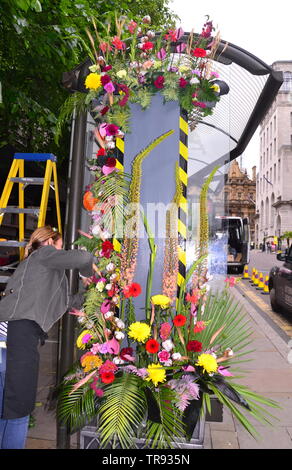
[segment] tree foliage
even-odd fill
[[[85,45],[88,41],[85,30],[91,27],[91,19],[96,18],[97,24],[113,23],[116,15],[124,15],[134,19],[139,16],[150,15],[156,28],[167,24],[171,26],[172,16],[168,6],[169,0],[138,0],[134,2],[130,0],[82,0],[78,1],[64,0],[2,0],[0,4],[0,76],[2,95],[0,106],[0,148],[8,144],[18,151],[45,152],[54,152],[63,159],[68,153],[69,132],[65,133],[57,148],[53,138],[60,108],[68,96],[68,92],[61,87],[62,72],[70,70],[87,57]]]

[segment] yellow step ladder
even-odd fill
[[[19,241],[14,240],[0,241],[0,246],[15,247],[19,247],[21,260],[24,255],[24,247],[27,243],[24,239],[24,228],[25,230],[24,218],[25,214],[35,214],[38,218],[37,228],[45,225],[48,201],[50,187],[54,190],[55,196],[57,219],[59,232],[62,233],[61,222],[61,217],[59,195],[56,164],[57,158],[55,155],[48,153],[16,153],[14,157],[2,194],[0,201],[0,226],[2,223],[5,213],[15,213],[19,215]],[[24,189],[29,185],[43,185],[40,206],[35,208],[24,208]],[[45,173],[44,178],[24,177],[24,161],[41,162],[46,162]],[[13,188],[14,183],[19,184],[18,195],[18,206],[8,206],[9,199]],[[0,282],[5,282],[3,277]]]

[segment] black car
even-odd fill
[[[277,259],[285,262],[281,267],[277,266],[273,267],[270,272],[269,279],[269,286],[271,306],[273,310],[277,312],[282,308],[292,313],[292,246],[284,253],[280,253],[277,255]]]

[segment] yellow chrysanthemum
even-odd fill
[[[102,365],[103,361],[102,360],[99,356],[95,355],[92,354],[92,355],[85,356],[82,360],[81,364],[84,369],[84,372],[88,372],[96,368],[98,368]]]
[[[144,343],[149,336],[150,336],[151,332],[150,326],[145,323],[139,322],[135,322],[130,325],[128,335],[132,338],[139,342],[140,342]]]
[[[202,369],[208,373],[213,373],[217,371],[218,366],[217,362],[215,358],[212,354],[208,354],[204,353],[198,356],[198,362],[195,364],[204,368]]]
[[[92,331],[88,330],[83,330],[81,334],[79,335],[77,339],[76,344],[79,349],[85,349],[86,343],[89,340],[89,336],[86,335],[90,335],[92,338]]]
[[[170,305],[171,301],[171,299],[165,295],[155,295],[151,297],[151,301],[153,305],[159,305],[162,309],[166,309]]]
[[[157,387],[158,383],[161,383],[165,381],[166,379],[166,372],[160,364],[151,364],[147,367],[147,371],[149,375],[146,379],[148,381],[152,381],[155,386]]]
[[[85,82],[85,87],[89,89],[96,90],[101,87],[102,84],[100,75],[96,73],[89,73],[91,74],[87,75]]]

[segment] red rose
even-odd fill
[[[207,53],[205,49],[199,48],[195,48],[195,49],[191,51],[191,54],[196,57],[205,57]]]
[[[109,75],[105,74],[106,75],[102,75],[101,78],[101,82],[103,86],[104,86],[111,81],[111,77]]]
[[[109,157],[106,162],[106,166],[111,167],[115,167],[116,165],[116,159],[113,157]]]
[[[165,82],[164,76],[160,75],[161,76],[158,76],[154,82],[154,86],[158,89],[162,89],[164,86],[164,80]]]
[[[104,72],[108,71],[112,69],[112,66],[110,65],[106,65],[108,66],[103,67],[102,71],[103,69],[103,73]]]
[[[181,88],[185,88],[188,83],[182,76],[179,80],[179,85]]]
[[[176,315],[173,320],[174,325],[178,327],[184,326],[187,320],[187,318],[183,315],[179,314],[181,315]]]
[[[155,339],[151,339],[147,341],[145,346],[147,351],[152,354],[158,353],[160,345],[159,344]]]
[[[154,45],[152,42],[148,41],[144,43],[143,42],[142,49],[143,51],[148,50],[149,50],[153,49]]]
[[[108,384],[112,383],[115,379],[115,377],[114,373],[109,371],[110,372],[104,372],[100,375],[102,383]]]
[[[122,348],[120,352],[120,357],[122,360],[126,360],[127,362],[127,358],[124,356],[132,356],[133,354],[133,348],[129,347],[124,347],[126,348]]]
[[[198,352],[202,351],[202,343],[198,341],[194,340],[193,341],[189,341],[187,344],[186,349],[191,352]]]
[[[102,243],[102,256],[109,258],[111,256],[111,252],[114,250],[114,246],[113,245],[110,241],[107,240]]]

